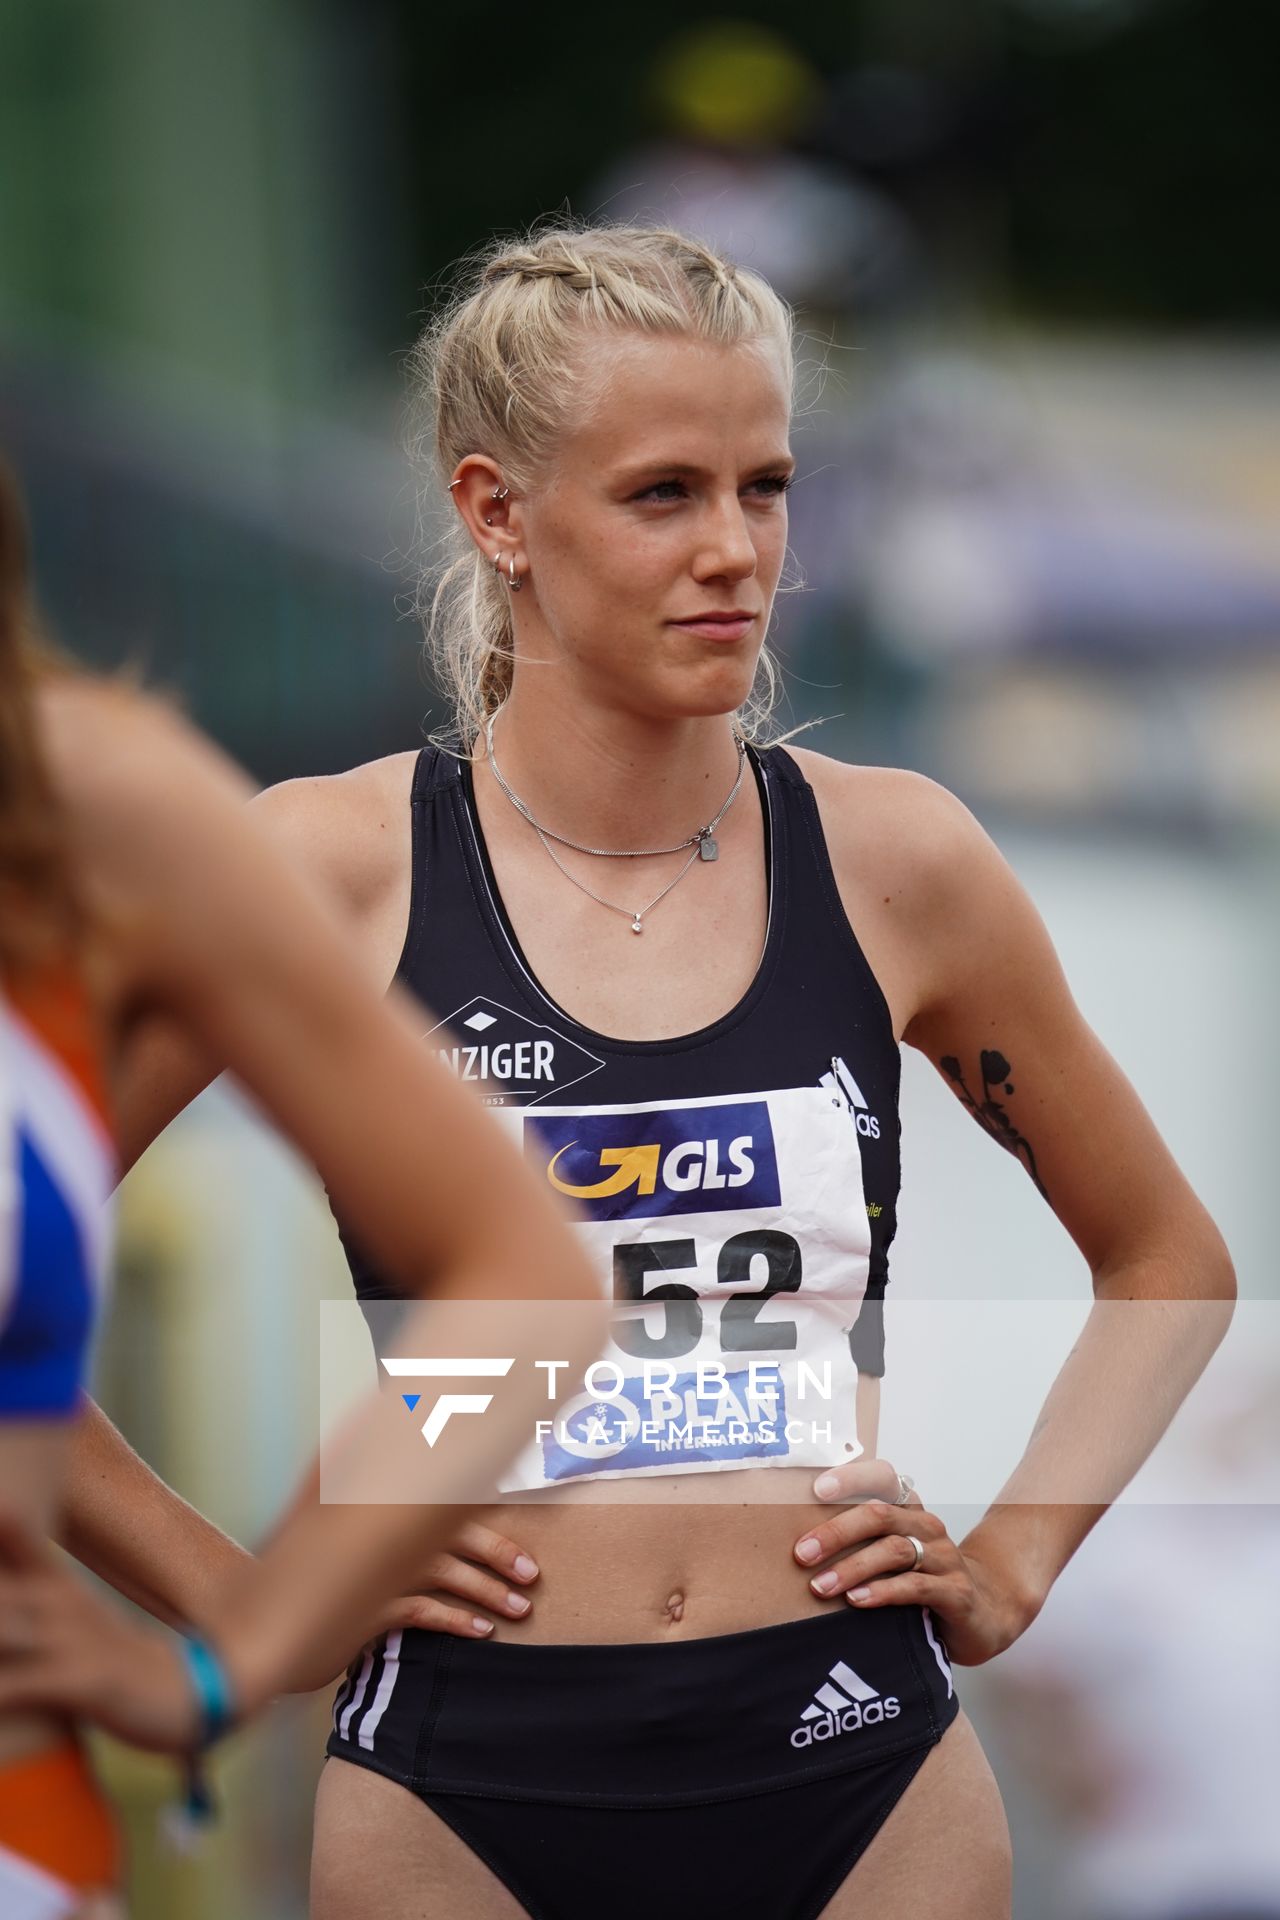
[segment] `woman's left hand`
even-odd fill
[[[814,1481],[814,1497],[825,1503],[843,1503],[841,1511],[800,1537],[793,1550],[798,1561],[813,1572],[809,1583],[820,1600],[843,1596],[850,1605],[866,1609],[896,1605],[926,1605],[941,1622],[949,1654],[959,1665],[977,1665],[995,1656],[1017,1639],[1038,1609],[1005,1570],[987,1564],[971,1551],[964,1552],[951,1540],[941,1519],[927,1511],[915,1491],[897,1505],[898,1475],[888,1462],[866,1458],[827,1470]],[[920,1542],[924,1557],[917,1565],[913,1538]]]
[[[20,1519],[0,1512],[0,1715],[24,1709],[46,1709],[60,1715],[88,1719],[131,1744],[160,1752],[182,1752],[196,1743],[200,1728],[200,1715],[191,1678],[172,1638],[132,1621],[102,1599]]]

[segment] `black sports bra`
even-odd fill
[[[645,1042],[608,1038],[580,1025],[544,992],[524,957],[501,902],[477,820],[469,763],[433,747],[419,754],[412,787],[413,871],[409,927],[396,978],[432,1011],[426,1041],[491,1104],[553,1188],[571,1196],[614,1298],[644,1302],[615,1337],[617,1366],[559,1412],[554,1428],[526,1452],[509,1484],[523,1488],[592,1475],[711,1470],[767,1464],[824,1465],[852,1454],[854,1370],[883,1373],[881,1312],[899,1190],[899,1054],[887,1005],[840,902],[813,793],[791,756],[778,747],[749,751],[767,830],[770,913],[760,967],[739,1003],[710,1026],[673,1038]],[[364,1304],[398,1297],[345,1237],[356,1290]]]

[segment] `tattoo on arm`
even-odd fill
[[[1015,1090],[1010,1078],[1012,1069],[1006,1057],[999,1050],[991,1049],[980,1052],[980,1067],[982,1079],[981,1099],[977,1099],[966,1083],[958,1057],[951,1055],[942,1056],[940,1063],[941,1069],[951,1081],[959,1099],[985,1131],[1023,1163],[1037,1189],[1045,1200],[1049,1202],[1049,1195],[1039,1176],[1034,1153],[1030,1143],[1014,1124],[1000,1099],[993,1094],[993,1088],[1007,1096]]]

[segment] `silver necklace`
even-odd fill
[[[497,764],[493,741],[494,714],[489,716],[485,730],[488,763],[503,794],[534,829],[545,850],[564,877],[594,901],[630,920],[632,933],[643,934],[643,919],[679,884],[696,860],[712,861],[718,858],[718,843],[714,834],[740,791],[746,763],[744,742],[737,740],[738,772],[729,794],[712,820],[692,835],[670,847],[659,849],[622,850],[593,848],[560,835],[539,823],[526,803],[510,787]],[[643,907],[632,910],[599,896],[566,867],[551,845],[552,841],[595,857],[627,859],[664,856],[692,848],[688,858],[673,879]]]

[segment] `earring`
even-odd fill
[[[508,584],[511,592],[517,592],[522,589],[523,581],[517,574],[514,552],[510,556],[509,565]]]
[[[500,502],[509,496],[509,488],[504,485],[492,492],[491,499],[496,502]]]
[[[492,525],[492,517],[487,515],[484,518],[484,523],[487,527]]]

